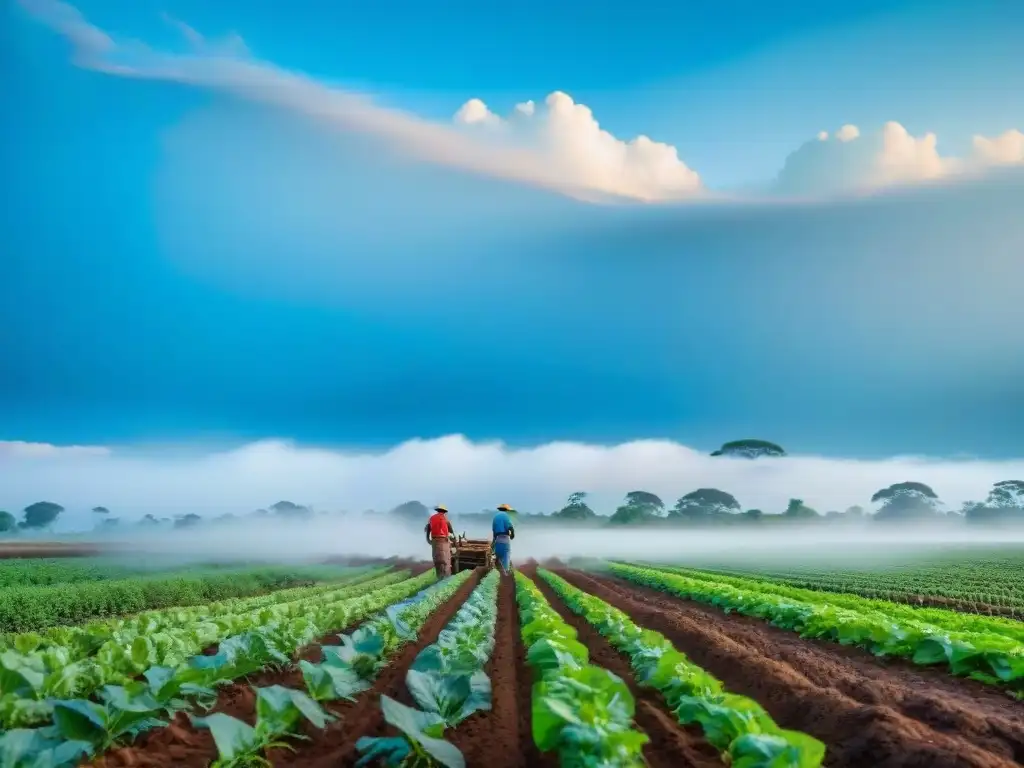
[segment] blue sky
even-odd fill
[[[1016,3],[869,2],[850,4],[731,2],[689,11],[663,3],[519,4],[496,17],[465,1],[411,11],[399,5],[295,2],[85,2],[77,10],[117,42],[104,52],[71,45],[84,27],[40,0],[5,6],[0,17],[0,98],[6,106],[0,141],[4,209],[0,216],[0,439],[111,445],[292,438],[307,443],[370,447],[453,433],[520,444],[668,437],[703,448],[745,435],[767,436],[801,452],[879,456],[905,453],[1017,456],[1023,423],[1024,313],[1021,302],[1024,185],[1016,166],[957,176],[952,163],[979,170],[970,138],[1024,128],[1023,12]],[[534,134],[487,136],[466,152],[450,118],[467,99],[480,98],[499,114],[560,89],[592,109],[601,126],[620,139],[642,134],[675,147],[685,167],[669,163],[673,182],[600,175],[611,166],[537,151]],[[316,112],[341,89],[359,91],[420,120],[386,128],[380,111],[365,112],[361,131]],[[798,175],[795,190],[814,199],[820,178],[847,185],[915,183],[871,196],[794,202],[770,197],[783,167]],[[245,40],[246,80],[226,68],[231,56],[194,51],[164,13],[216,39],[234,31]],[[264,74],[300,71],[318,88],[299,107],[282,106]],[[718,203],[678,198],[691,168],[708,194],[757,195]],[[912,140],[899,155],[881,127],[897,120]],[[654,196],[596,203],[579,192]],[[845,123],[860,126],[854,141],[834,137]],[[916,140],[934,130],[941,157]],[[418,132],[424,123],[444,125],[442,138]],[[575,133],[563,152],[589,146]],[[142,39],[151,49],[141,53],[124,39]],[[1018,164],[1007,143],[1000,164]],[[785,165],[798,149],[804,165]]]

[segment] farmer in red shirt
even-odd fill
[[[430,518],[424,530],[428,541],[431,545],[434,568],[438,579],[451,575],[451,555],[450,538],[452,534],[451,526],[447,517],[448,511],[443,505],[439,505],[434,508],[435,512]]]

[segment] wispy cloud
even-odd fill
[[[0,441],[0,459],[5,459],[10,461],[59,458],[74,458],[107,456],[111,453],[108,448],[101,446],[81,446],[77,445],[61,446],[48,443],[44,443],[17,441]]]
[[[779,512],[795,496],[822,512],[858,504],[867,506],[874,491],[899,481],[914,480],[930,484],[951,509],[965,500],[984,498],[994,481],[1024,477],[1024,460],[994,461],[905,457],[871,461],[806,456],[754,461],[720,459],[673,441],[649,440],[610,445],[559,442],[519,449],[496,442],[477,442],[455,435],[431,440],[412,440],[382,452],[357,452],[304,447],[285,441],[261,441],[226,451],[192,451],[186,456],[143,455],[90,449],[20,448],[0,461],[0,508],[17,509],[42,498],[57,501],[88,523],[90,509],[99,503],[127,519],[145,514],[247,512],[284,498],[330,510],[384,509],[415,497],[427,503],[446,502],[452,509],[474,512],[507,501],[526,511],[554,511],[569,493],[581,489],[591,493],[596,510],[609,514],[629,490],[644,489],[660,494],[668,503],[698,487],[718,487],[734,493],[744,506]]]
[[[159,51],[135,40],[119,40],[90,23],[76,8],[58,0],[18,0],[31,14],[68,39],[74,47],[73,61],[80,66],[116,76],[173,81],[220,91],[326,122],[338,130],[363,133],[420,160],[551,189],[584,200],[688,201],[716,198],[672,146],[642,135],[625,141],[603,130],[590,109],[562,92],[550,93],[540,106],[531,101],[515,104],[508,117],[500,117],[479,99],[468,99],[446,125],[379,104],[367,95],[345,90],[253,57],[237,34],[213,43],[184,22],[167,17],[191,46],[185,53]],[[1024,135],[1013,128],[994,138],[975,136],[973,154],[966,159],[941,156],[936,135],[913,136],[899,123],[891,120],[876,132],[845,124],[832,137],[826,130],[792,154],[772,191],[800,197],[828,194],[861,194],[890,186],[951,179],[983,172],[994,165],[1024,164]]]

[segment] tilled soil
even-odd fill
[[[377,702],[380,692],[388,693],[399,668],[404,686],[404,671],[420,649],[433,642],[479,581],[482,573],[472,575],[454,595],[432,615],[424,626],[416,643],[403,647],[381,672],[370,691],[363,694],[357,703],[345,702],[327,705],[328,711],[341,718],[322,732],[310,727],[303,732],[309,741],[295,741],[296,752],[275,749],[269,756],[274,765],[352,765],[356,761],[319,762],[319,752],[337,744],[339,734],[349,738],[344,744],[354,752],[354,741],[377,725],[382,719]],[[207,768],[218,755],[210,730],[194,727],[184,713],[178,713],[168,726],[145,732],[133,746],[114,750],[91,763],[98,768],[128,768],[133,766],[188,768]],[[222,712],[254,725],[256,696],[252,688],[278,685],[305,690],[305,684],[298,666],[290,665],[282,669],[268,669],[218,689],[218,699],[211,712]],[[306,646],[295,657],[317,662],[322,659],[322,645],[338,643],[338,634],[354,629],[350,627],[326,634],[320,641]],[[369,705],[371,694],[374,706]]]
[[[638,686],[627,658],[613,648],[607,640],[584,619],[571,612],[546,582],[536,576],[533,568],[528,566],[522,569],[536,584],[560,616],[576,630],[578,638],[589,650],[591,663],[609,670],[626,682],[636,701],[635,722],[640,729],[650,737],[650,742],[644,747],[644,755],[650,768],[722,768],[723,764],[717,750],[708,743],[699,727],[683,727],[666,709],[664,700],[655,690]]]
[[[723,681],[729,690],[758,700],[781,726],[811,734],[827,744],[826,766],[837,768],[1007,768],[1024,764],[1024,706],[997,691],[972,681],[955,678],[939,670],[926,669],[899,662],[880,660],[858,649],[805,639],[760,621],[723,612],[618,580],[559,568],[566,580],[628,613],[639,625],[661,632],[696,663]]]
[[[341,702],[329,704],[327,708],[337,719],[324,730],[315,729],[308,725],[303,730],[309,741],[296,742],[294,751],[274,750],[267,755],[275,768],[289,767],[302,768],[331,768],[354,765],[359,756],[355,744],[361,736],[385,736],[387,727],[379,704],[380,696],[384,694],[410,705],[405,685],[405,674],[410,664],[422,649],[436,641],[439,634],[482,578],[483,572],[478,570],[463,585],[423,626],[415,643],[404,646],[379,674],[370,690],[360,695],[356,702]]]

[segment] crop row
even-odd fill
[[[491,709],[492,691],[491,681],[484,669],[494,649],[499,577],[497,571],[491,571],[480,583],[440,634],[437,641],[421,650],[406,673],[406,687],[419,708],[409,707],[383,694],[380,702],[385,721],[401,733],[396,737],[361,737],[356,746],[362,755],[357,765],[380,764],[393,768],[428,760],[447,768],[465,768],[465,759],[461,752],[443,737],[446,730],[454,727],[476,712]]]
[[[635,700],[626,683],[607,669],[590,664],[588,648],[578,641],[575,630],[560,617],[533,582],[516,570],[516,596],[527,663],[534,672],[535,681],[532,693],[531,716],[533,740],[541,752],[556,752],[563,766],[602,766],[606,768],[639,768],[646,765],[641,751],[650,738],[634,725]]]
[[[300,664],[307,690],[302,691],[281,686],[254,689],[257,699],[255,726],[223,713],[215,713],[206,717],[193,717],[193,725],[210,729],[219,754],[217,765],[223,767],[258,763],[268,749],[285,746],[301,721],[306,720],[316,728],[324,729],[334,718],[322,708],[322,703],[344,699],[353,700],[360,693],[368,689],[376,676],[400,646],[414,640],[427,619],[461,587],[472,572],[464,571],[423,590],[413,598],[394,605],[367,621],[352,633],[340,635],[341,645],[322,645],[323,659],[318,665],[302,660]]]
[[[351,573],[352,569],[295,566],[281,567],[222,569],[194,572],[99,580],[85,580],[74,583],[39,586],[20,585],[0,587],[0,632],[22,632],[73,624],[99,617],[115,616],[174,606],[184,606],[263,593],[273,590],[311,584],[328,579],[335,580]]]
[[[816,768],[821,765],[825,752],[824,744],[809,735],[780,728],[758,703],[746,697],[728,693],[721,682],[693,662],[660,633],[640,627],[626,614],[602,600],[575,587],[552,572],[541,569],[537,572],[573,611],[595,627],[616,649],[628,657],[637,682],[660,692],[680,723],[684,725],[699,724],[710,744],[718,749],[727,765],[754,768]]]
[[[292,653],[333,628],[348,626],[387,608],[360,631],[382,638],[381,647],[395,646],[402,639],[458,587],[459,578],[431,586],[432,572],[376,589],[367,594],[334,603],[317,602],[289,614],[262,613],[259,623],[221,643],[215,655],[195,655],[176,667],[152,666],[145,669],[142,680],[130,680],[121,685],[104,685],[95,698],[51,698],[41,702],[50,708],[53,724],[36,728],[14,728],[0,736],[0,752],[10,764],[56,767],[75,763],[84,755],[96,755],[136,737],[141,731],[167,724],[164,718],[196,706],[210,707],[216,697],[214,687],[248,675],[269,665],[290,663]],[[304,692],[275,688],[260,690],[256,714],[266,722],[297,722],[297,713],[314,713],[320,709]],[[353,650],[353,636],[344,636],[339,656],[348,648],[360,675],[374,674],[382,663],[361,663],[364,652]],[[223,738],[237,738],[249,725],[226,737],[224,716],[217,714],[209,716],[219,749]],[[260,741],[262,750],[271,742]]]
[[[189,667],[229,666],[239,648],[254,642],[261,643],[273,633],[279,645],[291,638],[347,625],[354,614],[363,615],[384,594],[395,599],[423,587],[433,578],[430,574],[394,584],[408,573],[397,573],[297,600],[261,606],[234,613],[227,613],[204,618],[201,610],[191,609],[183,622],[180,615],[143,618],[95,638],[87,634],[77,635],[75,647],[55,646],[9,650],[0,655],[1,690],[0,701],[0,724],[9,729],[44,722],[52,715],[52,700],[88,696],[104,686],[126,683],[153,668],[181,671],[183,682],[194,683],[205,675],[189,677]],[[101,644],[90,654],[75,657],[93,639]],[[204,649],[220,643],[218,654],[211,656],[200,655]]]
[[[941,626],[914,617],[920,610],[901,605],[872,601],[849,595],[836,595],[681,569],[663,569],[614,563],[609,566],[612,573],[634,582],[683,597],[770,621],[777,626],[795,631],[806,637],[821,638],[866,648],[876,655],[904,657],[923,665],[946,664],[953,674],[966,675],[989,684],[1008,684],[1015,692],[1024,689],[1024,644],[1012,637],[985,629],[985,623],[997,620],[947,611],[943,619],[949,625]]]
[[[1011,619],[967,614],[954,610],[918,607],[839,592],[830,592],[808,589],[779,583],[769,579],[744,576],[735,576],[686,568],[664,567],[661,570],[699,579],[706,579],[748,590],[762,591],[812,604],[825,604],[859,612],[867,610],[881,612],[892,618],[902,621],[921,622],[952,632],[1003,635],[1024,644],[1024,624]]]

